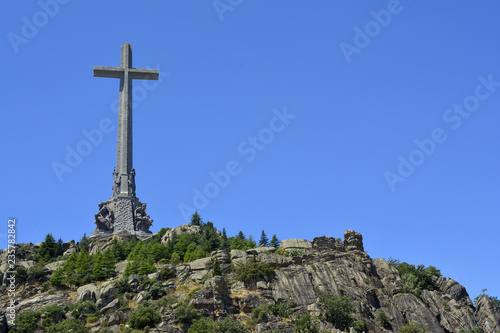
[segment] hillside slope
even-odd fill
[[[353,230],[344,231],[344,240],[322,236],[310,241],[295,239],[282,241],[279,248],[265,246],[239,250],[228,247],[220,233],[208,240],[219,239],[221,243],[206,257],[183,263],[172,254],[183,239],[190,239],[196,244],[198,237],[204,237],[205,229],[199,226],[185,225],[169,230],[164,230],[150,241],[134,243],[134,250],[124,251],[127,240],[85,244],[89,254],[83,248],[83,244],[63,243],[64,255],[57,261],[41,266],[39,251],[43,244],[24,244],[16,246],[17,285],[15,298],[9,297],[8,251],[4,251],[0,257],[1,296],[0,331],[38,332],[114,332],[119,331],[184,332],[340,332],[339,328],[361,332],[430,332],[441,333],[482,332],[493,333],[500,332],[500,307],[496,299],[483,295],[474,305],[464,287],[454,280],[445,278],[434,268],[372,258],[364,251],[362,236]],[[8,308],[10,300],[14,300],[17,322],[12,322]],[[82,280],[74,279],[85,265],[86,258],[88,275]],[[152,258],[168,248],[174,250],[159,260]],[[104,264],[108,255],[116,259],[111,269]],[[188,252],[186,244],[184,259],[197,251]]]

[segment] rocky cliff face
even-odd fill
[[[127,277],[127,291],[122,291],[119,285],[125,266],[124,262],[116,265],[116,277],[104,282],[90,284],[73,289],[56,289],[42,290],[42,284],[60,263],[48,265],[41,276],[29,278],[18,287],[15,299],[17,313],[39,310],[48,305],[55,304],[64,306],[80,301],[89,301],[93,303],[100,315],[97,321],[87,324],[88,329],[94,332],[106,329],[114,332],[127,323],[131,314],[138,305],[154,298],[151,280],[159,280],[164,294],[168,293],[173,301],[158,308],[161,320],[151,332],[187,332],[189,325],[180,325],[175,310],[183,303],[191,303],[201,316],[219,320],[229,317],[245,323],[250,318],[253,310],[260,305],[290,303],[294,314],[290,319],[284,320],[271,314],[266,322],[255,323],[249,327],[256,332],[295,332],[295,323],[300,317],[308,314],[317,318],[318,328],[331,332],[337,332],[333,325],[323,319],[324,309],[318,300],[318,292],[328,292],[334,295],[347,295],[354,300],[356,320],[364,322],[366,332],[397,332],[408,323],[420,323],[430,332],[440,333],[479,332],[495,333],[500,331],[500,306],[488,297],[481,297],[474,306],[465,288],[454,280],[441,277],[433,278],[438,290],[423,290],[419,297],[409,293],[403,293],[404,284],[398,271],[391,263],[383,259],[373,259],[364,251],[362,237],[358,232],[346,230],[343,241],[329,237],[317,237],[311,242],[304,240],[284,240],[280,252],[274,248],[262,247],[244,251],[214,251],[210,257],[175,266],[159,265],[158,270],[166,268],[176,272],[163,280],[157,272],[146,276],[131,275]],[[231,266],[243,264],[250,260],[265,263],[275,269],[273,274],[248,283],[238,282]],[[6,310],[9,300],[6,291],[10,282],[2,275],[2,308]],[[0,319],[0,332],[6,332],[8,319],[3,312]],[[214,262],[220,264],[221,275],[212,277]],[[34,265],[19,258],[18,264],[28,266]],[[387,316],[387,322],[382,323],[380,319],[381,311]],[[0,258],[4,264],[7,258],[5,251]],[[74,318],[68,311],[65,318]],[[165,242],[171,236],[164,235]],[[109,246],[101,243],[100,248]],[[4,273],[7,267],[1,266]],[[97,246],[90,252],[98,250]]]

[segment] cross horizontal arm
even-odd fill
[[[126,68],[118,67],[109,67],[95,66],[93,74],[94,77],[103,77],[120,78],[124,76],[125,70],[132,79],[158,80],[159,76],[159,70],[147,69]]]
[[[96,77],[103,77],[120,78],[122,77],[124,72],[124,68],[118,67],[108,67],[96,66],[94,67],[93,76]]]
[[[135,79],[158,80],[159,76],[159,72],[158,70],[148,69],[141,69],[131,68],[127,70],[130,76],[134,79]]]

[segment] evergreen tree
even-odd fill
[[[271,246],[277,248],[279,248],[281,242],[280,241],[277,237],[276,234],[274,234],[269,244]]]
[[[245,240],[246,237],[245,236],[243,232],[241,231],[240,230],[236,237],[237,239],[241,240]]]
[[[41,261],[48,262],[52,259],[56,258],[58,253],[58,245],[55,240],[52,234],[51,233],[46,235],[45,239],[40,246],[38,253],[38,260]]]
[[[192,216],[190,224],[193,225],[202,226],[203,224],[203,222],[200,216],[196,210],[195,212]]]
[[[262,230],[261,237],[260,236],[259,246],[268,246],[269,244],[269,240],[264,230]]]
[[[101,253],[97,253],[95,256],[95,263],[92,272],[92,280],[100,281],[105,279],[106,277],[105,264],[103,255]]]
[[[61,238],[59,238],[59,239],[56,246],[56,257],[63,255],[63,242]]]
[[[223,228],[222,235],[222,237],[224,241],[227,240],[227,234],[225,228]]]

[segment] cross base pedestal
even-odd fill
[[[125,195],[121,195],[111,197],[107,202],[99,202],[99,211],[95,216],[96,229],[92,233],[90,238],[95,240],[106,238],[113,236],[122,237],[135,236],[142,239],[151,237],[152,233],[149,229],[153,221],[146,212],[146,204],[139,201],[138,197],[133,197]]]

